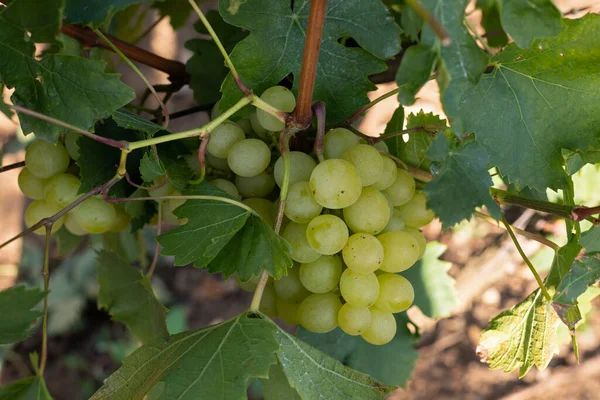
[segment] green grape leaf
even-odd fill
[[[476,7],[481,9],[482,15],[481,23],[487,34],[486,40],[489,46],[494,47],[505,47],[508,43],[508,37],[503,30],[501,19],[499,2],[496,0],[477,0]]]
[[[156,201],[148,200],[146,201],[130,201],[124,203],[124,210],[131,218],[131,233],[135,232],[151,221],[152,217],[157,213]],[[137,188],[128,198],[141,198],[148,197],[147,190]]]
[[[565,307],[572,307],[578,304],[576,299],[585,292],[589,286],[593,285],[600,277],[600,262],[599,258],[583,257],[580,261],[575,261],[569,271],[564,277],[558,286],[553,297],[554,306],[562,309]]]
[[[199,330],[189,331],[173,336],[164,344],[145,344],[124,360],[123,366],[110,376],[102,387],[92,396],[91,400],[142,400],[147,392],[160,382],[165,382],[160,398],[169,399],[246,399],[246,387],[252,378],[267,378],[270,366],[275,360],[275,355],[279,346],[273,335],[277,328],[275,324],[251,314],[241,314],[231,320]]]
[[[160,17],[169,17],[170,23],[173,29],[177,30],[185,26],[191,15],[193,10],[190,5],[188,0],[166,0],[162,1],[155,1],[152,7],[159,11]],[[202,4],[208,0],[195,0],[195,4]]]
[[[84,236],[78,236],[73,234],[63,226],[58,232],[54,235],[57,240],[58,244],[58,252],[59,256],[63,256],[68,254],[74,251],[84,239]]]
[[[404,122],[405,114],[404,109],[401,104],[394,112],[390,120],[387,124],[385,129],[384,134],[394,133],[400,131],[404,129]],[[403,141],[402,136],[396,136],[391,138],[385,139],[384,141],[388,147],[389,153],[395,156],[398,156],[399,150],[403,145]]]
[[[113,319],[126,325],[133,335],[144,344],[165,342],[170,337],[167,329],[165,315],[168,310],[159,302],[154,293],[148,277],[142,274],[117,254],[101,250],[98,254],[98,281],[100,286],[98,298],[98,308],[107,310]]]
[[[586,164],[596,164],[600,163],[600,150],[593,150],[585,151],[576,150],[572,151],[567,151],[565,163],[566,163],[566,170],[569,175],[572,175],[576,173]]]
[[[409,321],[405,313],[394,314],[398,325],[396,335],[392,341],[382,346],[373,345],[365,341],[359,336],[349,336],[339,328],[324,334],[315,334],[301,327],[298,328],[298,337],[305,342],[351,368],[369,375],[386,384],[396,386],[405,386],[413,370],[419,355],[414,347],[417,337],[410,332],[407,326]]]
[[[151,0],[66,0],[66,5],[64,11],[64,16],[67,24],[90,24],[94,26],[98,26],[107,22],[116,12],[124,9],[132,5],[136,4],[149,2]]]
[[[422,43],[409,47],[403,55],[400,66],[397,72],[396,81],[400,89],[398,96],[400,103],[406,105],[411,105],[416,101],[415,97],[417,93],[429,80],[437,64],[439,57],[439,52],[435,49]]]
[[[154,179],[164,176],[166,173],[164,166],[160,160],[156,160],[151,154],[150,152],[146,152],[142,158],[140,165],[140,172],[142,179],[146,182],[153,183]]]
[[[36,376],[30,376],[32,377],[25,378],[0,387],[0,400],[53,400],[49,393],[43,378]]]
[[[386,69],[381,59],[391,58],[400,51],[399,37],[401,30],[380,0],[328,0],[313,99],[327,103],[327,118],[329,122],[338,122],[350,115],[361,106],[368,103],[367,92],[376,88],[366,77]],[[293,91],[297,91],[300,71],[302,52],[304,45],[309,5],[309,0],[295,0],[290,8],[290,2],[285,0],[250,0],[240,3],[231,0],[219,2],[220,12],[227,23],[250,30],[250,35],[236,46],[231,55],[231,59],[244,83],[258,94],[275,85],[291,73],[294,77]],[[223,96],[219,104],[221,110],[227,109],[243,96],[229,74],[222,86]],[[339,38],[351,36],[362,48],[349,48],[337,42]]]
[[[488,0],[486,5],[498,14],[503,28],[510,36],[520,48],[528,48],[534,39],[538,38],[555,36],[559,34],[563,28],[563,22],[562,13],[555,5],[552,0],[534,0],[522,1],[500,0]],[[489,28],[499,29],[496,19],[493,26],[486,26],[486,30],[490,32]]]
[[[427,316],[431,318],[440,318],[449,316],[452,310],[457,303],[457,298],[454,279],[447,273],[452,265],[450,262],[443,261],[439,259],[448,247],[438,242],[433,241],[428,243],[423,257],[413,266],[400,274],[410,281],[415,291],[415,299],[413,305],[415,305]]]
[[[600,38],[600,16],[589,14],[580,20],[565,20],[566,28],[557,38],[536,40],[529,50],[521,50],[514,44],[492,59],[495,64],[494,72],[485,76],[477,86],[463,95],[460,102],[461,116],[465,131],[475,132],[477,138],[491,156],[491,162],[499,168],[518,189],[528,186],[542,192],[548,187],[554,189],[565,188],[567,183],[563,166],[562,148],[584,150],[597,146],[597,128],[600,117],[595,108],[600,100],[600,74],[592,73],[594,66],[600,64],[600,50],[597,45]],[[565,132],[577,132],[567,136]]]
[[[588,254],[600,252],[600,227],[594,227],[589,230],[583,233],[581,237],[580,243],[586,250]]]
[[[277,363],[271,365],[268,378],[261,380],[263,385],[264,400],[301,400],[301,399],[296,390],[291,387],[280,365]]]
[[[34,311],[31,309],[40,304],[46,293],[36,288],[29,289],[23,285],[19,285],[0,291],[0,310],[3,310],[0,314],[0,345],[15,343],[25,340],[30,336],[32,326],[42,314],[40,311]]]
[[[401,18],[401,25],[405,33],[412,41],[419,42],[419,34],[423,27],[424,21],[412,8],[405,5],[406,6],[402,9]]]
[[[119,109],[112,113],[112,118],[116,123],[120,127],[127,129],[146,133],[148,138],[161,131],[169,132],[164,127],[153,122],[147,119],[123,109]]]
[[[398,151],[395,155],[400,158],[409,165],[422,169],[429,170],[431,162],[427,155],[427,151],[433,140],[433,136],[429,133],[425,132],[413,132],[409,135],[407,143],[401,139],[397,141],[398,145]],[[407,117],[407,129],[411,129],[426,125],[438,125],[442,127],[446,126],[446,120],[440,118],[439,116],[432,113],[426,113],[422,110],[416,114],[412,113]]]
[[[284,331],[280,329],[274,333],[276,339],[280,346],[277,356],[278,360],[289,383],[299,394],[302,399],[332,399],[341,400],[345,399],[378,400],[383,399],[397,387],[388,385],[378,381],[367,375],[344,366],[340,362]],[[371,354],[371,361],[382,365],[383,363]],[[396,358],[393,364],[387,365],[388,369],[397,362]]]
[[[248,210],[236,205],[217,200],[189,200],[173,211],[178,218],[189,218],[187,223],[158,237],[158,241],[163,247],[161,254],[175,256],[175,265],[180,266],[193,262],[197,268],[207,268],[212,272],[221,271],[226,278],[236,271],[242,280],[249,280],[253,275],[258,276],[264,267],[272,277],[280,278],[292,264],[289,245],[280,237],[274,234],[261,218]],[[230,197],[210,183],[204,183],[185,191],[183,195],[206,195],[222,197]]]
[[[182,143],[170,142],[172,143],[166,143],[161,146],[158,146],[158,153],[160,161],[168,177],[170,183],[177,189],[181,191],[187,186],[194,173],[192,171],[183,157],[179,157],[180,154],[189,153]]]
[[[7,5],[1,13],[0,22],[9,24],[29,32],[30,36],[29,39],[37,43],[57,43],[56,37],[62,24],[62,14],[63,0],[44,0],[42,7],[39,0],[12,0],[14,1],[4,2]]]
[[[463,143],[460,147],[450,150],[447,138],[443,135],[438,135],[432,143],[427,153],[428,158],[437,163],[435,168],[439,170],[434,176],[432,181],[426,184],[423,190],[427,195],[427,204],[441,220],[445,228],[449,228],[465,219],[469,219],[477,206],[486,206],[491,216],[496,219],[500,219],[502,215],[500,208],[490,195],[489,190],[493,183],[487,169],[489,157],[485,150],[477,142]]]

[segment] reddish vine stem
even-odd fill
[[[326,127],[325,128],[326,118],[326,109],[325,104],[321,101],[319,101],[314,104],[312,108],[317,120],[317,132],[314,144],[314,152],[319,162],[324,161],[324,147],[323,149],[324,142],[324,138]]]
[[[293,118],[297,125],[302,128],[307,127],[311,122],[313,118],[311,108],[318,62],[320,50],[327,5],[327,0],[311,0],[308,21],[308,23],[301,67],[296,108],[293,115]]]
[[[22,161],[0,167],[0,173],[8,171],[14,169],[20,168],[25,166],[25,161]]]
[[[587,219],[592,216],[600,213],[600,206],[590,207],[581,206],[577,206],[572,209],[571,214],[572,218],[576,221],[581,221]],[[596,225],[598,220],[597,218],[593,223]]]
[[[190,181],[189,183],[194,184],[200,184],[204,180],[206,173],[206,149],[210,139],[210,134],[202,137],[199,147],[198,152],[198,156],[197,156],[200,166],[200,176],[198,179]]]

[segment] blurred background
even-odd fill
[[[422,335],[417,347],[420,356],[407,386],[392,395],[391,399],[480,399],[529,400],[546,398],[550,395],[570,399],[600,399],[600,315],[595,310],[600,303],[597,298],[578,337],[581,363],[576,362],[566,330],[561,334],[564,345],[543,373],[534,369],[520,381],[516,372],[508,374],[489,370],[475,353],[481,330],[486,329],[489,319],[520,301],[536,288],[536,283],[504,230],[480,219],[472,219],[444,233],[436,220],[423,229],[427,239],[437,241],[448,247],[440,259],[448,262],[449,272],[454,279],[457,299],[446,319],[432,320],[413,307],[408,312]],[[67,257],[54,242],[52,249],[51,274],[49,363],[47,369],[47,384],[55,399],[86,400],[138,345],[121,324],[111,323],[109,315],[96,309],[95,248],[102,246],[101,241],[91,236]],[[161,257],[152,283],[158,297],[171,311],[167,314],[170,333],[199,328],[222,321],[246,309],[252,295],[240,290],[234,282],[192,267],[172,268],[172,259]],[[175,32],[166,18],[161,19],[157,11],[140,6],[118,24],[123,36],[153,28],[137,45],[163,57],[185,63],[193,53],[183,47],[187,40],[199,36],[192,26],[196,19],[190,17],[185,27]],[[42,238],[31,235],[0,250],[0,290],[22,281],[41,286]],[[18,169],[0,174],[0,243],[23,230],[23,210],[27,203],[17,185]],[[41,336],[39,332],[28,340],[13,347],[0,348],[0,385],[32,374],[27,354],[40,348]],[[505,213],[512,224],[522,229],[543,233],[561,245],[566,241],[564,223],[546,216],[516,208],[507,208]],[[0,114],[0,141],[4,150],[3,166],[24,160],[24,149],[31,138],[21,135],[16,118],[11,121]],[[576,192],[580,204],[597,205],[600,201],[598,168],[589,164],[576,175]],[[359,129],[373,136],[381,133],[399,103],[393,97],[378,104],[361,120]],[[419,94],[417,103],[406,110],[406,115],[422,110],[443,116],[436,84],[432,80]],[[534,241],[519,236],[523,249],[540,272],[547,272],[554,252]],[[567,17],[577,18],[588,12],[600,12],[600,2],[589,0],[554,0]],[[138,77],[108,52],[105,58],[112,69],[123,74],[122,79],[141,95],[146,88]],[[197,127],[209,121],[207,113],[202,112],[173,120],[169,127],[172,132]],[[195,105],[191,90],[186,86],[169,100],[168,109],[173,113]],[[141,65],[141,69],[153,84],[168,83],[167,75]],[[145,232],[148,258],[153,256],[155,231],[149,227]],[[478,28],[481,16],[472,3],[468,9],[469,20]],[[394,83],[381,83],[371,97],[375,98],[395,88]],[[135,258],[139,252],[134,242],[125,244]],[[260,398],[260,387],[251,387],[251,397]],[[213,9],[215,4],[205,2],[202,8]],[[145,105],[156,107],[151,97]],[[8,103],[11,93],[5,91],[4,98]]]

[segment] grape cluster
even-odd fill
[[[18,183],[23,194],[33,200],[25,210],[25,223],[28,228],[44,218],[52,216],[79,198],[80,179],[78,175],[78,166],[71,162],[79,157],[79,150],[76,143],[78,135],[74,133],[66,134],[63,141],[54,145],[41,140],[37,140],[30,144],[26,150],[25,159],[26,166],[21,171],[18,178]],[[127,228],[131,219],[121,206],[110,203],[104,201],[101,196],[88,198],[54,223],[52,233],[58,231],[63,225],[71,233],[79,236],[92,233],[119,232]],[[39,228],[33,232],[39,234],[45,234],[44,228]]]

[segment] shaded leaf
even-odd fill
[[[569,271],[564,277],[558,286],[553,297],[553,304],[559,314],[570,308],[575,307],[578,303],[577,299],[586,291],[588,287],[592,285],[600,279],[600,259],[589,257],[584,257],[579,261],[575,261]]]
[[[22,341],[26,339],[30,336],[32,327],[43,312],[31,310],[35,307],[43,300],[45,293],[37,288],[28,289],[25,285],[19,285],[0,291],[0,322],[0,345],[14,343]]]
[[[481,23],[487,34],[486,40],[488,45],[492,47],[505,47],[508,43],[508,37],[503,30],[500,15],[499,2],[495,0],[477,0],[477,7],[481,9],[482,13],[482,19]]]
[[[398,97],[401,104],[407,105],[411,105],[416,101],[415,97],[417,93],[430,79],[431,75],[434,70],[438,60],[439,54],[437,50],[429,46],[422,44],[419,44],[409,47],[403,55],[400,66],[397,72],[396,81],[400,87],[400,91]]]
[[[34,42],[39,43],[57,43],[56,38],[62,24],[62,14],[63,0],[43,0],[43,7],[38,0],[14,0],[2,2],[7,5],[1,12],[0,23],[8,23],[12,26],[21,30],[29,32],[29,39]]]
[[[66,23],[71,24],[90,24],[94,26],[98,26],[103,24],[109,20],[116,12],[125,9],[131,5],[148,2],[151,0],[66,0],[66,4],[64,12]]]
[[[264,400],[301,400],[301,399],[296,390],[291,387],[280,365],[277,363],[271,365],[268,378],[261,380],[263,384]]]
[[[427,155],[427,151],[434,138],[428,132],[412,132],[409,136],[407,142],[404,142],[401,137],[398,141],[398,152],[396,155],[409,165],[422,169],[429,170],[431,162]],[[440,118],[439,116],[432,113],[426,113],[422,110],[416,114],[412,113],[407,117],[407,129],[416,128],[425,125],[438,125],[442,127],[446,126],[446,120]],[[441,129],[438,133],[441,134]]]
[[[0,400],[53,400],[47,389],[44,379],[37,376],[33,376],[31,377],[25,378],[0,387]]]
[[[142,158],[140,165],[140,172],[142,179],[146,182],[153,184],[155,179],[164,176],[166,173],[165,169],[161,161],[156,159],[152,156],[150,152],[146,152]]]
[[[112,118],[116,123],[120,127],[127,129],[146,133],[148,138],[154,136],[157,132],[166,131],[164,127],[138,115],[123,109],[119,109],[112,113]]]
[[[156,202],[152,200],[148,200],[146,201],[130,201],[124,203],[124,210],[131,218],[131,233],[135,232],[151,221],[152,217],[156,214],[157,210]],[[147,190],[138,188],[128,197],[133,198],[139,198],[148,197],[148,193]]]
[[[155,1],[152,7],[158,10],[162,18],[163,17],[169,17],[170,23],[173,29],[177,30],[185,26],[193,11],[188,0],[165,0],[163,1]],[[207,1],[206,0],[196,0],[195,4],[201,4]]]
[[[589,230],[585,232],[583,232],[581,237],[580,244],[586,249],[587,253],[593,253],[600,252],[600,227],[594,227]]]
[[[63,226],[55,235],[58,243],[58,255],[63,256],[68,254],[74,251],[84,239],[84,236],[78,236],[73,234]]]
[[[574,151],[568,151],[566,157],[566,170],[569,175],[572,175],[576,173],[583,167],[587,164],[596,164],[600,163],[600,150],[591,150],[583,152],[583,151],[576,150]]]

